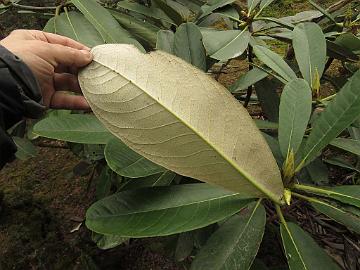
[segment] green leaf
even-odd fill
[[[247,89],[251,86],[260,81],[268,76],[268,73],[258,68],[254,68],[249,71],[243,75],[233,84],[229,87],[230,92],[233,93],[237,93]]]
[[[273,1],[274,3],[274,0],[262,0],[260,4],[260,9],[262,10],[269,6]]]
[[[143,54],[132,46],[114,44],[112,45],[102,45],[93,50],[95,60],[80,73],[79,80],[84,94],[93,110],[109,129],[132,149],[148,159],[179,174],[224,187],[229,190],[256,194],[260,191],[276,201],[282,199],[283,187],[279,169],[267,145],[246,109],[234,99],[227,89],[200,70],[175,56],[159,51]]]
[[[280,146],[277,138],[275,138],[265,133],[262,133],[267,142],[278,165],[280,168],[283,164],[284,160],[282,154],[280,150]]]
[[[256,45],[257,46],[253,46],[254,52],[258,59],[268,66],[269,67],[287,81],[289,82],[292,80],[297,78],[296,74],[295,73],[289,66],[279,55],[267,48],[262,46]]]
[[[304,231],[297,225],[293,223],[287,223],[286,227],[282,223],[280,229],[283,245],[285,250],[285,254],[288,262],[289,268],[292,270],[310,270],[314,269],[319,270],[341,270],[332,260],[323,249],[319,247],[315,241]]]
[[[81,13],[73,11],[68,12],[66,11],[58,16],[54,17],[55,29],[54,33],[68,37],[78,41],[81,43],[91,47],[105,43],[105,42],[100,34],[94,27]]]
[[[130,239],[121,236],[115,235],[108,235],[92,232],[92,240],[96,243],[97,247],[103,250],[114,248],[128,241]]]
[[[167,170],[163,172],[153,175],[148,176],[142,178],[132,179],[128,181],[121,187],[121,191],[143,188],[147,187],[164,186],[169,186],[174,180],[182,176],[180,176],[173,172]]]
[[[238,215],[235,215],[222,224],[219,228],[208,240],[205,246],[202,248],[193,261],[190,269],[195,270],[206,270],[210,269],[214,270],[227,269],[249,269],[258,251],[264,232],[266,220],[266,215],[265,210],[260,201],[248,204]]]
[[[194,248],[194,234],[191,230],[190,232],[186,232],[179,234],[175,250],[175,260],[181,262],[179,261],[183,261],[189,256],[190,256]]]
[[[217,9],[218,9],[232,3],[236,1],[237,0],[223,0],[217,1],[219,0],[212,0],[214,1],[210,1],[206,4],[201,7],[202,12],[200,17],[198,18],[200,19],[210,14]]]
[[[109,195],[112,184],[112,176],[113,172],[111,170],[108,166],[105,166],[102,170],[99,177],[97,178],[96,191],[96,199],[98,200],[103,198]]]
[[[156,48],[157,50],[161,50],[171,54],[174,54],[174,36],[175,36],[173,32],[169,30],[160,30],[157,34],[157,39]]]
[[[37,150],[33,144],[28,140],[24,138],[18,137],[12,137],[12,139],[14,142],[17,148],[17,152],[15,154],[16,157],[21,160],[25,160],[29,158],[34,157],[37,155]]]
[[[277,84],[273,82],[275,81],[268,79],[270,78],[265,78],[255,84],[255,90],[258,98],[260,102],[261,107],[265,115],[270,121],[274,122],[278,122],[279,118],[279,110],[280,100],[279,96],[276,91],[277,87]]]
[[[296,153],[302,142],[310,117],[312,109],[312,92],[307,82],[302,79],[296,79],[286,84],[281,96],[279,119],[279,138],[280,148],[284,158],[286,158],[290,152]]]
[[[163,20],[169,23],[170,23],[174,24],[174,22],[160,9],[153,6],[148,7],[138,3],[130,1],[124,0],[126,1],[118,1],[117,6],[124,9],[138,13],[154,19]]]
[[[175,25],[180,25],[184,20],[183,21],[183,17],[177,9],[173,6],[169,4],[167,0],[152,0],[157,6],[161,8],[162,11],[165,11],[163,12],[177,24]]]
[[[248,13],[250,14],[253,10],[257,7],[261,0],[247,0]]]
[[[100,122],[94,115],[74,114],[55,117],[49,117],[42,120],[36,123],[34,127],[33,132],[43,137],[77,143],[88,144],[106,144],[110,139],[114,137]]]
[[[346,33],[342,34],[336,38],[335,43],[341,46],[346,48],[356,54],[359,54],[360,52],[360,39],[353,34],[351,33]]]
[[[331,21],[336,24],[337,24],[336,20],[335,19],[330,13],[314,2],[310,0],[309,1],[309,3],[315,8],[319,11],[326,17]]]
[[[358,140],[351,139],[345,138],[336,138],[330,142],[330,146],[331,145],[349,152],[354,154],[356,155],[360,155],[360,141]]]
[[[342,46],[337,44],[334,42],[327,40],[327,52],[328,56],[333,58],[338,59],[342,61],[350,61],[354,62],[359,60],[359,57],[350,50],[345,47]]]
[[[88,209],[86,216],[86,224],[89,229],[99,233],[119,235],[129,237],[142,237],[161,236],[184,232],[200,228],[219,221],[234,214],[242,209],[249,201],[244,197],[238,194],[229,192],[223,189],[204,184],[191,184],[174,186],[146,188],[120,192],[97,202]]]
[[[278,128],[278,123],[274,122],[271,122],[266,120],[254,119],[255,122],[257,126],[260,130],[277,130]]]
[[[296,59],[299,65],[299,67],[304,79],[308,82],[310,86],[314,87],[314,83],[316,83],[316,78],[321,78],[324,71],[325,66],[326,62],[327,49],[326,40],[321,28],[316,23],[308,22],[299,24],[294,28],[293,33],[293,46],[295,53]]]
[[[156,45],[157,36],[157,32],[160,31],[160,28],[144,20],[141,20],[133,17],[126,14],[115,11],[110,11],[113,16],[119,23],[122,26],[127,30],[133,35],[142,40],[146,41],[150,46],[155,47]]]
[[[343,158],[339,157],[336,157],[332,158],[326,159],[323,161],[329,164],[340,167],[345,169],[352,170],[356,171],[360,173],[360,169],[359,169],[354,166],[347,160]]]
[[[166,169],[148,160],[132,150],[118,139],[112,139],[107,143],[104,151],[106,160],[109,167],[118,174],[125,177],[134,178],[144,177],[166,171]]]
[[[298,189],[314,194],[326,197],[332,199],[337,200],[343,203],[352,205],[360,208],[360,185],[346,185],[334,187],[316,187],[300,185],[295,185],[295,188]]]
[[[329,104],[326,109],[316,120],[313,125],[313,128],[309,136],[306,144],[303,150],[303,155],[302,166],[310,162],[334,139],[346,128],[358,118],[360,111],[360,93],[358,90],[360,86],[360,71],[357,71],[350,79],[333,100]]]
[[[198,27],[193,23],[184,23],[179,26],[175,34],[174,39],[174,54],[179,57],[191,64],[195,66],[204,71],[206,71],[206,54],[205,49],[202,42],[202,36],[200,31]]]
[[[247,48],[250,40],[251,35],[249,31],[245,30],[242,31],[238,30],[216,31],[217,30],[202,30],[203,39],[204,45],[208,55],[213,58],[218,60],[223,61],[234,58],[243,54]]]
[[[337,205],[317,200],[313,202],[311,202],[311,204],[316,210],[320,212],[341,224],[345,225],[348,229],[354,232],[359,234],[360,232],[360,216],[339,206]]]
[[[132,44],[141,50],[145,51],[139,42],[134,39],[129,32],[122,28],[116,20],[112,17],[110,12],[99,4],[96,0],[72,0],[72,2],[84,15],[87,20],[95,27],[102,37],[106,43],[121,43]]]
[[[320,158],[317,158],[306,166],[306,171],[308,172],[311,179],[314,184],[320,185],[329,184],[329,174],[327,166],[324,163]]]

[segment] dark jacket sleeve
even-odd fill
[[[19,121],[24,117],[37,118],[41,116],[45,108],[41,103],[42,99],[40,89],[36,79],[29,68],[16,56],[10,52],[5,47],[0,46],[0,169],[8,162],[14,159],[14,155],[16,151],[16,146],[7,133],[7,129],[8,129]]]

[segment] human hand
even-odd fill
[[[92,61],[92,56],[89,48],[69,38],[36,30],[15,30],[7,37],[0,41],[0,45],[2,45],[22,60],[32,70],[38,81],[41,88],[44,106],[52,108],[73,109],[85,110],[89,109],[89,105],[83,96],[69,94],[63,91],[71,91],[81,93],[81,90],[77,78],[78,69],[87,65]]]

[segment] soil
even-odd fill
[[[173,256],[164,250],[162,239],[137,239],[110,250],[105,251],[98,249],[91,239],[91,235],[83,223],[86,209],[94,200],[94,180],[90,171],[81,177],[72,170],[81,160],[70,151],[65,144],[40,141],[37,146],[38,156],[25,161],[17,160],[5,167],[0,173],[0,270],[15,269],[125,269],[134,270],[161,269],[176,270],[185,269],[188,262],[176,263]],[[335,225],[327,219],[316,214],[300,203],[295,203],[293,208],[286,212],[287,218],[296,218],[305,229],[314,235],[317,241],[345,268],[349,263],[346,258],[360,257],[360,253],[352,247],[359,239],[341,226]],[[274,210],[267,206],[269,224],[258,256],[267,265],[276,269],[287,269],[286,264],[279,241]],[[41,29],[47,20],[33,15],[19,15],[14,10],[0,15],[0,35],[5,36],[16,28]],[[219,76],[219,81],[227,86],[233,83],[239,76],[247,71],[247,67],[242,60],[232,60]],[[349,172],[331,168],[331,174],[335,181],[350,182]],[[284,1],[282,8],[303,9],[304,1]],[[42,5],[51,5],[54,1],[33,1],[21,1],[22,4]],[[334,92],[330,84],[321,90],[321,95],[326,96]],[[251,108],[251,113],[258,115],[260,111],[256,106]],[[340,64],[328,72],[338,72]],[[334,1],[321,1],[327,4]]]

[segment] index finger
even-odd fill
[[[81,43],[67,37],[51,33],[49,33],[41,31],[34,31],[35,36],[41,39],[42,40],[52,44],[57,44],[69,47],[76,49],[83,50],[90,50],[90,48],[82,44]]]

